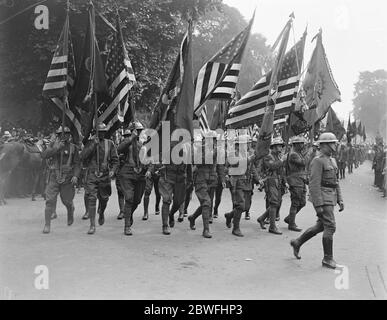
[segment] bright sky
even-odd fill
[[[378,69],[387,69],[387,1],[383,0],[278,0],[223,0],[225,4],[238,8],[244,17],[249,21],[255,7],[257,8],[255,20],[252,31],[266,36],[268,45],[272,45],[287,21],[291,12],[295,13],[294,28],[296,41],[300,38],[307,24],[308,26],[308,34],[305,47],[304,62],[306,67],[315,45],[311,40],[321,27],[323,31],[323,42],[333,75],[340,89],[342,102],[333,103],[333,108],[341,119],[348,119],[348,115],[353,107],[352,103],[354,87],[360,71],[374,71]],[[291,33],[290,44],[293,45],[293,37]]]

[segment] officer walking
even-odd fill
[[[117,192],[119,207],[119,213],[117,217],[118,220],[122,220],[124,217],[125,199],[123,191],[121,185],[120,177],[117,173],[116,178],[116,180],[115,180]],[[123,153],[118,153],[119,161],[118,173],[120,171],[125,162],[125,154]],[[125,130],[122,136],[124,140],[130,137],[131,133],[130,129],[125,129]]]
[[[270,147],[270,153],[263,158],[262,169],[265,173],[266,178],[265,181],[266,205],[266,211],[257,220],[262,229],[266,229],[264,220],[269,216],[269,232],[275,234],[280,235],[283,233],[276,227],[276,217],[279,212],[282,202],[282,197],[285,192],[285,183],[283,175],[283,162],[281,158],[281,155],[284,143],[281,137],[277,137],[272,140]]]
[[[284,220],[288,225],[288,229],[293,231],[300,232],[301,230],[295,223],[296,214],[306,205],[306,185],[308,182],[306,168],[307,161],[304,155],[305,139],[300,136],[295,136],[289,143],[293,146],[287,156],[285,169],[287,177],[287,182],[289,186],[291,201],[291,205],[288,216]]]
[[[97,125],[98,135],[89,140],[81,153],[81,158],[87,166],[85,191],[88,195],[88,207],[87,211],[90,218],[90,227],[87,234],[94,234],[96,230],[95,226],[96,206],[97,198],[99,202],[99,217],[98,221],[99,225],[103,225],[105,220],[104,215],[108,200],[111,194],[111,179],[117,171],[118,163],[118,159],[117,150],[112,140],[106,139],[105,136],[107,131],[107,127],[103,122]]]
[[[188,219],[190,223],[190,228],[195,231],[195,222],[196,218],[202,215],[203,223],[203,238],[212,238],[209,228],[209,221],[212,209],[213,199],[219,176],[219,178],[224,188],[225,185],[224,165],[218,165],[216,162],[217,159],[216,144],[217,133],[213,131],[208,131],[202,141],[199,136],[198,140],[194,142],[194,148],[200,152],[202,156],[202,164],[195,164],[193,176],[195,188],[195,192],[199,200],[200,204],[195,213],[189,216]],[[211,159],[212,159],[211,163],[206,163],[206,159]],[[216,140],[211,143],[210,144],[209,139]]]
[[[152,174],[147,170],[147,166],[140,161],[140,151],[142,146],[142,142],[139,139],[140,134],[144,127],[139,121],[135,121],[131,126],[132,130],[131,136],[122,141],[118,147],[118,152],[125,154],[125,161],[118,175],[120,180],[122,190],[124,194],[125,200],[124,219],[125,217],[124,234],[128,236],[132,235],[132,231],[131,228],[133,224],[133,214],[141,200],[145,189],[145,177],[148,177]]]
[[[333,133],[326,132],[321,134],[318,141],[320,146],[320,154],[314,158],[311,164],[310,189],[311,200],[316,211],[318,219],[316,224],[312,227],[306,230],[299,238],[290,241],[290,243],[293,248],[293,252],[296,258],[300,260],[299,250],[302,245],[317,234],[323,231],[323,236],[322,241],[323,245],[324,257],[322,261],[323,266],[334,269],[336,268],[336,263],[333,258],[333,235],[336,229],[334,213],[334,206],[339,203],[340,211],[344,211],[344,205],[339,184],[337,177],[337,172],[338,168],[336,162],[332,156],[336,151],[338,141]]]
[[[75,194],[75,186],[77,183],[80,173],[80,163],[78,150],[77,146],[71,143],[70,142],[71,133],[68,127],[63,128],[61,126],[56,132],[57,137],[55,141],[51,142],[47,148],[41,154],[43,159],[50,159],[48,183],[46,190],[45,223],[43,231],[45,234],[50,233],[51,217],[56,209],[56,203],[58,194],[60,194],[61,200],[67,210],[67,222],[68,226],[72,225],[74,220],[74,206],[73,201]]]

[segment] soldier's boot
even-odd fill
[[[85,209],[86,210],[84,215],[82,216],[82,220],[86,220],[89,219],[88,207],[88,203],[89,203],[88,197],[84,197],[84,201]]]
[[[107,205],[107,201],[99,201],[99,206],[98,211],[99,217],[98,222],[101,227],[104,224],[105,220],[104,213]]]
[[[280,232],[276,225],[276,222],[277,208],[273,207],[270,207],[269,210],[269,217],[270,221],[269,232],[275,234],[280,235],[283,233],[281,232]]]
[[[195,224],[195,222],[198,216],[199,217],[202,213],[202,208],[200,207],[198,207],[193,214],[188,217],[188,219],[190,223],[190,228],[191,230],[195,230],[196,229]]]
[[[265,220],[268,216],[268,210],[266,210],[257,220],[257,221],[259,224],[262,230],[263,228],[264,230],[266,229],[265,224]]]
[[[130,215],[125,215],[124,233],[124,235],[129,236],[133,235],[132,234],[131,227],[132,224]]]
[[[213,223],[213,218],[212,214],[210,214],[208,220],[210,225],[211,224]]]
[[[124,214],[125,200],[123,196],[118,196],[118,200],[120,211],[117,217],[118,220],[122,220],[124,218]]]
[[[299,228],[298,227],[295,222],[295,218],[298,211],[297,207],[291,206],[289,211],[289,215],[283,220],[288,224],[288,229],[292,231],[299,232],[303,231]]]
[[[325,267],[333,269],[337,268],[336,267],[336,263],[334,259],[333,258],[333,239],[327,238],[328,237],[323,237],[322,239],[323,245],[324,257],[322,261],[322,265]]]
[[[51,211],[50,210],[46,208],[45,211],[45,223],[43,231],[44,234],[46,234],[50,233],[51,215]]]
[[[179,221],[177,222],[183,222],[184,220],[184,210],[180,211],[179,210],[179,215],[177,220]]]
[[[165,204],[163,204],[162,207],[161,216],[162,214],[162,233],[166,235],[170,235],[170,233],[171,233],[168,225],[169,213],[169,206]]]
[[[227,228],[231,228],[232,224],[232,221],[234,214],[233,210],[232,212],[227,213],[224,215],[226,219],[226,224]]]
[[[57,217],[56,211],[55,211],[53,212],[52,212],[51,216],[51,220],[58,218]]]
[[[245,220],[250,220],[250,215],[249,211],[246,211],[245,214]]]
[[[241,231],[240,228],[241,213],[235,213],[233,219],[233,227],[232,234],[239,237],[243,237],[244,236]]]
[[[312,227],[310,228],[309,228],[297,238],[290,241],[290,245],[292,246],[294,255],[297,259],[301,259],[301,257],[299,254],[300,249],[303,244],[310,239],[316,235],[315,229]]]
[[[155,209],[155,215],[159,215],[160,214],[160,210],[159,206],[156,206]]]
[[[144,196],[143,203],[144,209],[144,213],[142,219],[144,221],[148,220],[148,214],[149,200],[150,202],[149,196]]]
[[[90,213],[92,214],[89,214],[90,221],[90,225],[89,229],[87,233],[90,235],[94,234],[96,230],[95,225],[95,213]]]
[[[175,223],[174,217],[174,213],[170,212],[169,214],[168,212],[169,220],[169,227],[172,228],[174,227]]]
[[[209,220],[208,215],[204,214],[202,215],[203,223],[203,231],[202,236],[205,238],[212,238],[212,236],[210,232],[209,225]]]
[[[213,216],[214,219],[218,218],[218,209],[217,208],[215,209],[214,207]]]
[[[74,211],[75,209],[74,204],[72,204],[66,207],[67,209],[67,225],[70,226],[73,224],[74,220]]]

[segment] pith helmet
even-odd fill
[[[289,143],[292,144],[301,144],[299,143],[305,144],[306,142],[305,138],[300,136],[294,136],[290,141]]]
[[[338,141],[336,137],[333,133],[329,132],[324,132],[319,136],[319,140],[317,142],[321,144],[322,143],[334,143],[338,142]]]
[[[107,124],[101,123],[100,122],[97,126],[97,130],[100,131],[108,131],[108,129],[106,125]]]
[[[271,142],[270,147],[277,145],[281,145],[284,146],[285,144],[282,138],[280,137],[275,137],[277,138],[273,138]]]
[[[56,134],[59,134],[63,132],[62,127],[61,125],[56,131]],[[71,133],[70,129],[68,127],[64,127],[64,133]]]

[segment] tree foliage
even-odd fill
[[[369,71],[360,72],[358,80],[355,85],[353,104],[354,104],[354,109],[353,109],[356,120],[361,120],[362,124],[365,125],[367,132],[375,136],[381,128],[383,118],[386,118],[387,108],[387,71],[381,69],[373,72]]]
[[[157,99],[175,58],[189,18],[193,18],[196,26],[193,55],[195,71],[228,41],[248,24],[238,11],[223,4],[221,0],[99,0],[94,2],[97,13],[96,20],[96,32],[101,52],[106,52],[106,42],[113,30],[97,15],[101,13],[115,26],[116,9],[119,13],[125,42],[138,81],[135,87],[136,110],[140,113],[149,114]],[[42,89],[66,14],[66,0],[49,0],[45,3],[49,10],[49,30],[38,30],[34,28],[35,15],[32,9],[0,26],[0,111],[5,108],[26,117],[30,110],[33,117],[44,105],[43,110],[50,109],[41,96]],[[255,33],[250,39],[245,55],[241,74],[240,87],[246,92],[261,74],[261,66],[268,51],[264,37]],[[70,25],[76,60],[79,64],[86,29],[87,15],[87,0],[71,0],[70,13]],[[36,2],[36,0],[14,0],[15,6],[1,10],[0,19],[2,20]]]

